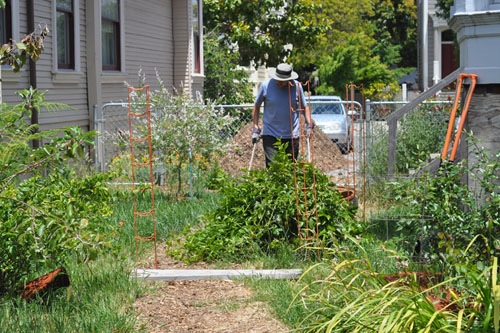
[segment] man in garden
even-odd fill
[[[286,152],[294,161],[298,158],[299,148],[300,122],[299,114],[304,114],[306,126],[306,132],[308,136],[311,135],[313,127],[310,111],[301,83],[297,81],[298,75],[292,68],[291,64],[281,63],[276,68],[270,72],[270,79],[265,80],[260,86],[254,104],[252,116],[253,123],[252,140],[252,144],[256,144],[262,136],[266,167],[268,167],[272,160],[277,149],[275,145],[278,141],[286,145]],[[259,118],[260,108],[262,103],[264,103],[263,121],[262,132],[259,126]]]

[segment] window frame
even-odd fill
[[[5,31],[2,31],[1,34],[2,40],[0,40],[1,44],[3,44],[7,43],[12,39],[14,39],[12,30],[13,30],[12,4],[12,3],[7,0],[5,4],[5,7],[0,9],[2,17],[2,21],[3,20],[6,27]]]
[[[73,30],[72,38],[70,37],[69,43],[71,43],[72,53],[72,58],[73,66],[59,66],[58,51],[57,21],[58,12],[57,8],[57,0],[52,2],[52,11],[53,15],[52,26],[52,30],[54,33],[52,47],[53,56],[52,57],[52,71],[55,76],[52,77],[56,80],[57,74],[80,73],[81,69],[80,34],[80,16],[81,12],[80,7],[81,0],[72,0],[73,6],[73,13],[72,32]]]
[[[20,18],[19,9],[19,0],[10,0],[10,6],[11,28],[12,40],[19,41],[20,39],[19,16]],[[12,71],[12,67],[8,64],[3,64],[5,65],[1,65],[2,74],[2,78],[1,78],[3,82],[10,82],[17,83],[21,81],[21,76],[17,75],[9,75]],[[25,71],[24,67],[21,71]]]
[[[192,57],[192,73],[196,75],[204,75],[203,46],[203,27],[202,4],[202,0],[192,0],[191,2],[192,22],[191,26],[192,34],[192,41],[191,45]]]
[[[15,41],[19,41],[20,32],[19,27],[19,0],[7,0],[6,3],[6,7],[8,11],[7,4],[7,2],[9,2],[10,8],[10,27],[11,39]]]
[[[124,11],[123,0],[117,0],[118,10],[118,19],[108,18],[104,18],[102,11],[102,1],[100,1],[101,33],[101,52],[103,52],[103,42],[102,35],[104,22],[112,22],[114,30],[114,35],[116,36],[115,45],[114,44],[115,50],[114,59],[115,63],[111,65],[105,65],[103,61],[103,53],[101,55],[101,66],[103,72],[122,72],[124,67],[124,60],[123,56],[124,52],[123,46],[124,40],[124,29],[123,25],[124,15]]]
[[[66,69],[75,70],[75,47],[74,43],[75,33],[75,27],[74,23],[75,17],[75,0],[69,0],[71,3],[71,10],[59,9],[57,5],[58,0],[56,0],[56,13],[55,17],[56,23],[56,34],[57,52],[55,55],[57,58],[57,69]],[[64,43],[65,47],[65,62],[63,63],[60,62],[59,53],[59,26],[58,21],[61,14],[65,17],[64,21],[65,25],[64,29],[66,38]]]

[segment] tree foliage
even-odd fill
[[[243,104],[253,100],[252,90],[252,86],[248,79],[248,73],[242,68],[238,68],[239,60],[239,55],[238,51],[227,46],[219,37],[218,31],[211,31],[204,35],[205,74],[204,98],[210,100],[215,101],[220,104]]]
[[[320,84],[317,88],[317,92],[324,94],[342,94],[345,90],[345,85],[351,83],[359,84],[361,82],[368,87],[373,83],[382,82],[388,85],[394,77],[385,64],[381,63],[379,57],[366,57],[369,52],[369,44],[361,41],[366,40],[365,36],[361,35],[359,36],[352,36],[352,39],[347,40],[342,46],[337,47],[331,57],[325,59],[318,69],[318,75],[320,80]]]
[[[362,35],[370,36],[369,32],[371,28],[369,22],[363,19],[371,14],[371,8],[367,0],[358,1],[355,5],[349,6],[345,1],[337,0],[326,0],[321,2],[321,6],[314,12],[306,15],[313,25],[323,27],[315,44],[300,48],[292,58],[294,64],[299,67],[305,67],[311,64],[321,63],[326,58],[330,57],[335,49],[343,45],[349,39],[351,35]],[[311,6],[317,1],[311,0],[304,0],[306,6]]]
[[[436,13],[438,17],[440,17],[446,20],[449,20],[451,12],[450,13],[451,7],[454,3],[454,0],[437,0],[436,2],[436,6],[438,9]]]
[[[240,64],[246,64],[252,60],[272,66],[284,59],[293,64],[302,81],[311,80],[313,92],[327,94],[333,93],[342,94],[349,83],[362,84],[367,87],[373,84],[395,86],[401,71],[410,72],[407,68],[416,66],[416,4],[411,0],[363,0],[355,1],[325,0],[320,2],[312,0],[289,1],[287,6],[284,1],[212,1],[204,2],[206,28],[220,27],[221,34],[228,44],[238,48],[241,54]]]
[[[377,45],[374,48],[374,53],[380,56],[381,61],[391,67],[395,66],[402,67],[414,67],[417,62],[417,9],[413,0],[379,0],[373,3],[373,16],[369,19],[375,26],[375,32],[374,37],[377,41]]]
[[[238,48],[241,56],[240,64],[249,64],[252,60],[259,64],[266,64],[270,66],[274,66],[291,56],[296,50],[314,45],[318,34],[322,31],[323,27],[312,23],[309,18],[321,5],[315,4],[307,5],[306,1],[264,0],[206,0],[203,5],[203,12],[205,27],[208,31],[217,29],[227,44]],[[289,49],[286,45],[293,45],[293,49]]]

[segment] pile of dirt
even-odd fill
[[[250,168],[250,163],[253,146],[251,142],[251,135],[253,127],[252,121],[241,129],[234,137],[227,152],[221,161],[221,166],[228,174],[235,175],[241,175]],[[345,160],[337,145],[329,139],[327,135],[319,128],[315,128],[314,133],[310,140],[311,154],[314,165],[322,172],[326,174],[331,171],[343,168],[345,164]],[[261,141],[256,146],[255,153],[252,162],[251,169],[260,169],[265,168],[265,158]],[[301,151],[307,151],[303,141]]]

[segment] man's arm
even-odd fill
[[[260,103],[255,103],[254,106],[252,113],[253,128],[252,133],[252,144],[255,145],[260,139],[261,131],[259,127],[259,119],[260,107]]]
[[[299,84],[299,91],[301,95],[300,98],[301,103],[304,108],[304,114],[306,125],[307,123],[310,127],[311,126],[313,125],[311,115],[309,104],[304,91],[302,85]]]
[[[255,129],[259,129],[259,119],[261,104],[259,103],[255,103],[253,109],[252,114],[253,128]]]
[[[304,112],[305,120],[307,124],[312,124],[312,119],[309,105],[307,103],[304,109],[305,110]]]

